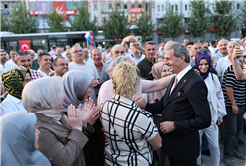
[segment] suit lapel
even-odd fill
[[[168,104],[179,91],[182,90],[183,87],[189,82],[189,78],[193,75],[193,69],[190,69],[179,81],[176,86],[173,90],[171,94],[170,93],[170,91],[174,81],[174,80],[173,78],[172,83],[168,92],[167,96],[168,96],[166,101],[165,106],[168,105]],[[170,94],[170,96],[168,95]]]
[[[175,79],[175,77],[173,77],[168,86],[165,93],[164,98],[164,106],[165,104],[168,100],[171,89]]]

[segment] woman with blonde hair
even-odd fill
[[[106,142],[105,151],[105,165],[151,165],[153,158],[153,150],[159,149],[162,145],[162,140],[158,132],[158,130],[153,121],[150,114],[145,111],[140,109],[136,103],[132,100],[133,96],[139,91],[141,81],[139,69],[135,66],[127,62],[122,62],[115,67],[111,76],[113,88],[114,95],[112,99],[105,102],[101,108],[99,115],[102,124],[105,131]]]

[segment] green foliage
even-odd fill
[[[129,35],[129,31],[130,25],[127,20],[126,18],[125,20],[125,14],[123,10],[122,12],[117,8],[113,9],[112,8],[112,12],[108,14],[108,19],[106,21],[105,25],[106,35],[108,38],[115,39],[115,37],[121,37],[122,39],[127,36]]]
[[[154,35],[153,34],[153,30],[155,29],[155,25],[151,19],[151,13],[143,13],[141,10],[141,16],[138,20],[137,18],[137,22],[136,24],[138,28],[135,31],[137,36],[142,36],[144,42],[144,44],[146,40],[146,36]]]
[[[1,15],[1,31],[9,31],[9,21],[7,17],[3,15]]]
[[[65,21],[62,15],[57,14],[56,10],[54,8],[51,13],[47,14],[47,22],[50,28],[49,31],[52,32],[63,32],[67,31],[67,28],[65,26]]]
[[[80,6],[76,3],[74,9],[79,13],[78,15],[74,15],[74,18],[69,20],[69,22],[71,26],[71,30],[74,31],[93,31],[93,34],[96,35],[97,33],[96,20],[94,17],[93,21],[91,21],[90,16],[90,14],[85,6],[84,6],[82,2]]]
[[[186,23],[187,25],[188,30],[193,37],[198,37],[200,40],[200,37],[204,35],[209,28],[210,18],[210,13],[211,13],[209,9],[206,5],[204,1],[190,1],[191,8],[191,12],[189,13],[190,17]]]
[[[163,15],[162,19],[163,20],[159,22],[159,27],[162,32],[163,32],[162,35],[164,38],[170,38],[174,39],[182,35],[182,31],[181,29],[183,26],[182,22],[183,16],[181,13],[180,15],[176,9],[175,12],[174,12],[170,4],[169,3],[169,7],[165,10],[167,11],[165,15]]]
[[[240,9],[239,18],[240,24],[245,24],[246,26],[246,1],[243,1],[243,3],[241,7],[240,5]]]
[[[234,16],[234,10],[233,12],[234,6],[234,2],[232,1],[218,1],[218,0],[214,2],[214,12],[213,19],[214,27],[219,27],[219,31],[217,33],[218,36],[221,37],[229,38],[234,26],[236,25],[237,20]]]
[[[12,9],[10,12],[10,19],[11,17],[9,24],[9,31],[15,33],[15,34],[28,33],[37,33],[38,27],[38,22],[36,16],[31,16],[28,10],[20,3],[20,5],[18,4],[14,4]]]

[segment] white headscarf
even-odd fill
[[[61,116],[60,113],[59,104],[60,104],[63,97],[64,96],[62,82],[61,84],[60,78],[54,77],[45,77],[32,81],[25,86],[23,91],[22,94],[22,100],[24,108],[29,112],[37,113],[42,114],[46,116],[51,117],[56,120],[60,120]]]

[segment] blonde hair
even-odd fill
[[[139,69],[135,66],[127,62],[121,62],[114,68],[111,76],[113,88],[113,92],[118,95],[124,97],[129,98],[131,99],[136,93],[140,87],[140,73]]]

